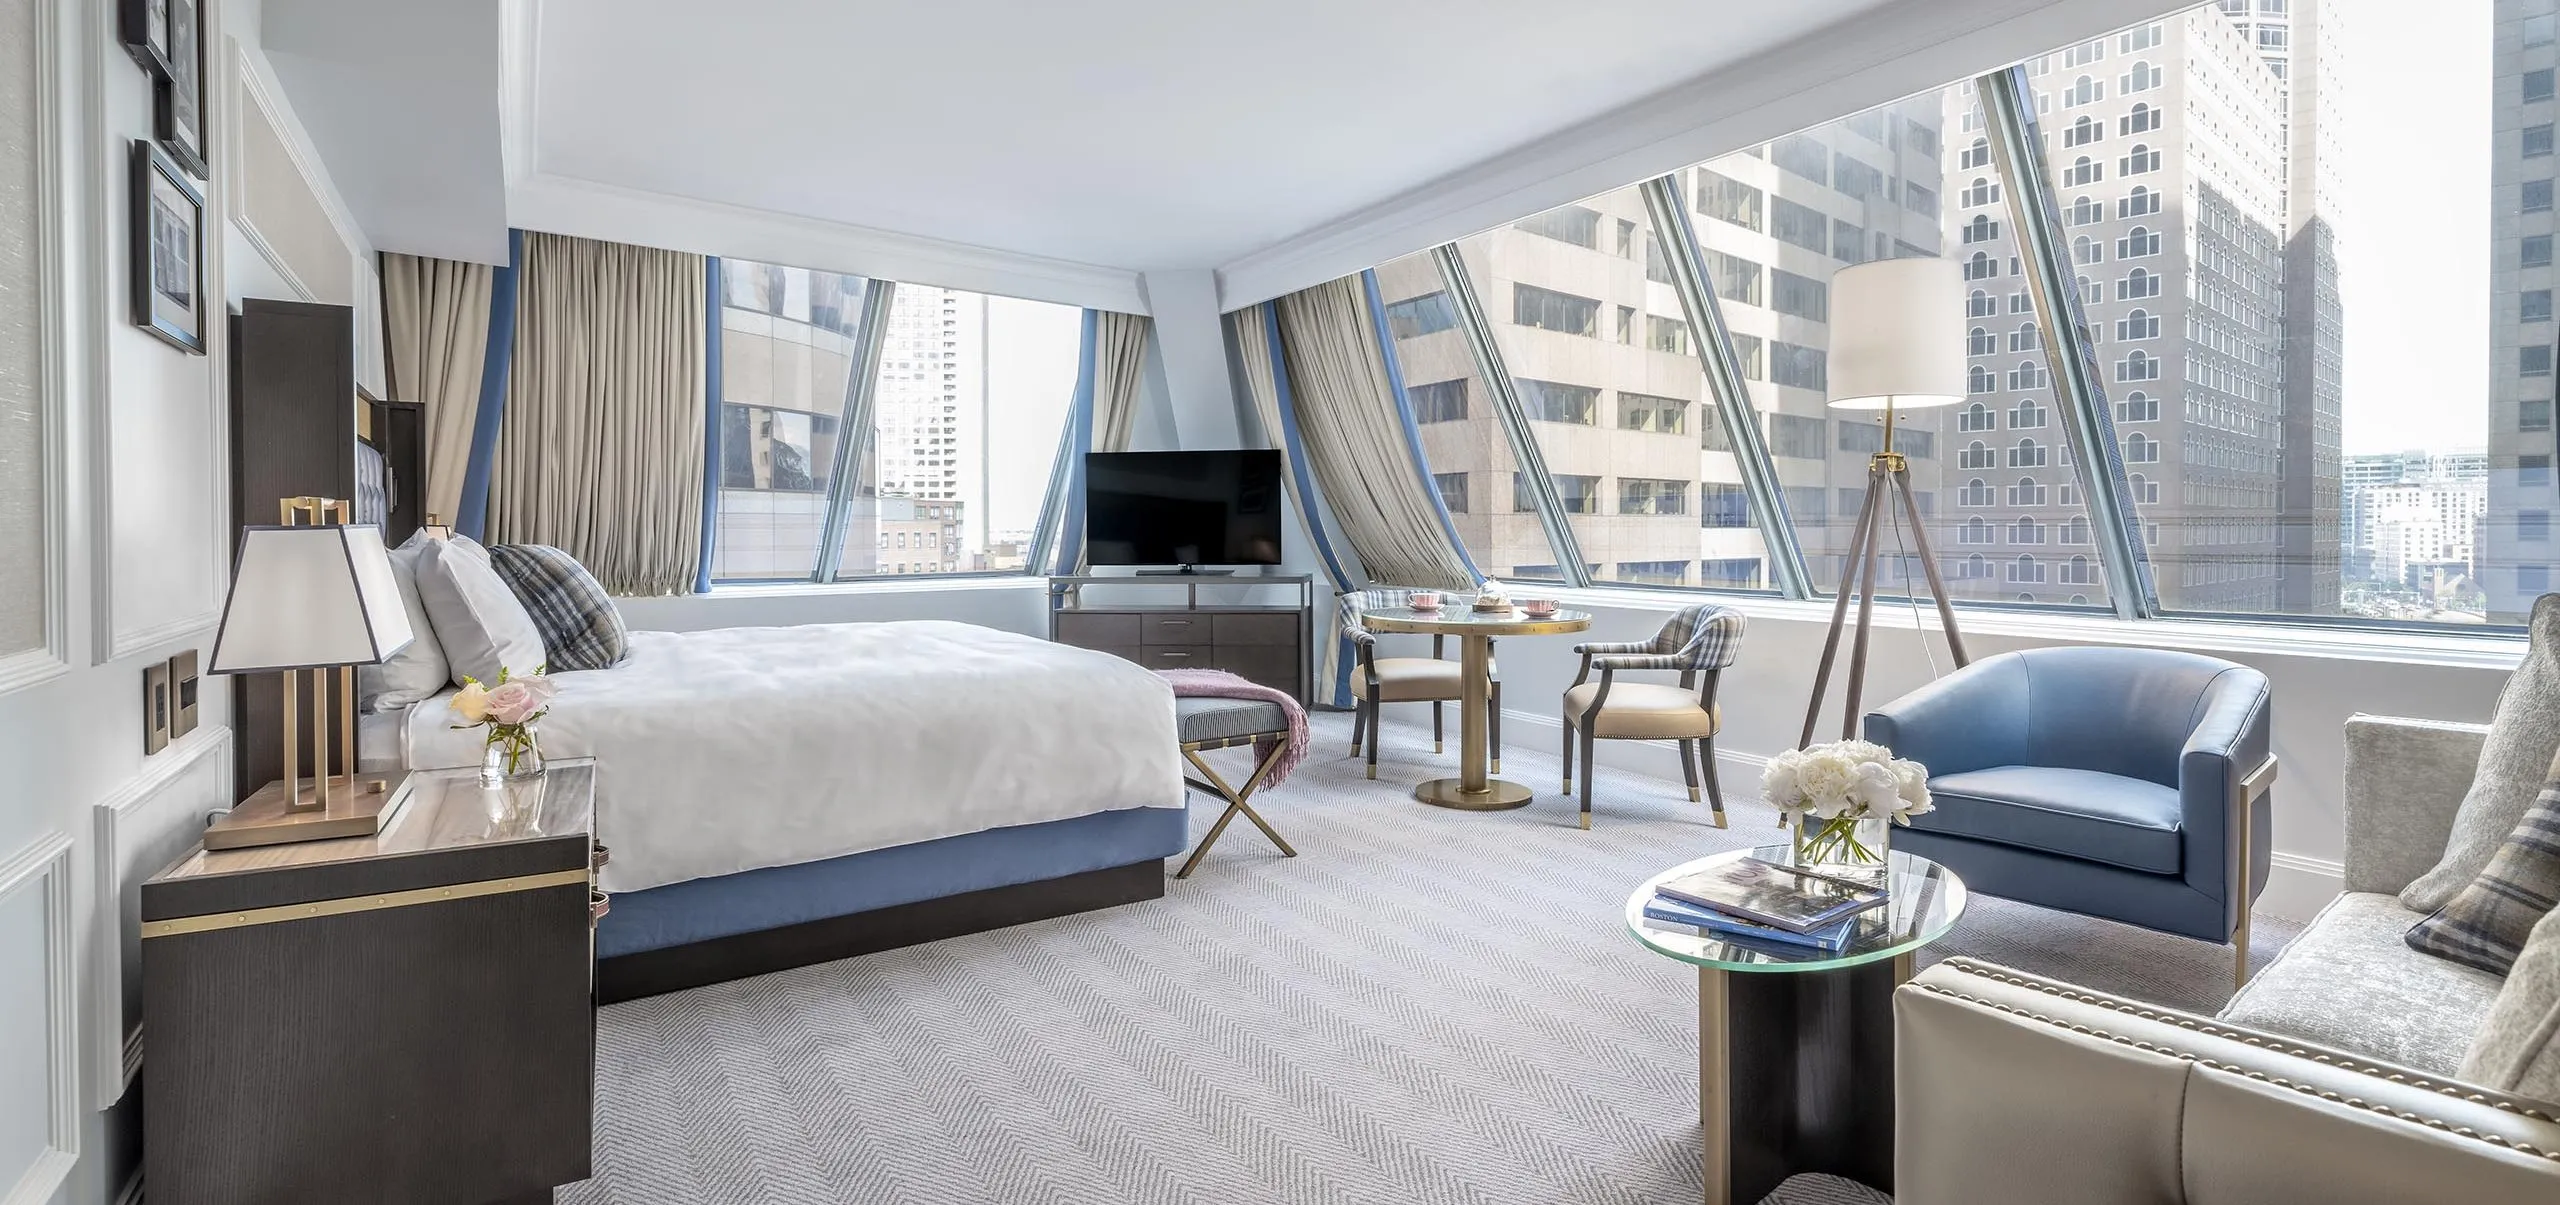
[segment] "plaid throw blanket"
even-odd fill
[[[1207,669],[1169,669],[1154,671],[1171,685],[1177,697],[1216,697],[1277,703],[1289,719],[1286,749],[1265,780],[1265,787],[1276,787],[1306,758],[1311,746],[1307,713],[1297,700],[1285,692],[1248,681],[1230,672]],[[1271,740],[1257,740],[1255,747],[1257,760],[1270,756]]]

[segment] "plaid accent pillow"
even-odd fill
[[[544,643],[548,669],[553,672],[609,668],[627,657],[627,629],[614,603],[599,582],[571,554],[547,545],[501,545],[488,549],[491,566],[529,613]]]
[[[2406,943],[2417,950],[2500,975],[2510,972],[2535,925],[2560,906],[2560,777],[2544,785],[2536,800],[2481,873],[2442,908],[2407,931]]]

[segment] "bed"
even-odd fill
[[[957,622],[905,621],[630,634],[630,658],[613,669],[557,674],[558,693],[540,730],[546,756],[598,758],[598,838],[612,853],[599,878],[613,902],[596,935],[600,999],[621,999],[1162,895],[1162,860],[1185,847],[1187,824],[1172,692],[1155,674],[1117,657]],[[481,733],[454,727],[448,692],[397,713],[372,717],[367,747],[379,753],[395,738],[409,769],[478,765]]]

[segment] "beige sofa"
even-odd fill
[[[2496,977],[2411,951],[2400,937],[2418,918],[2395,895],[2440,858],[2487,731],[2480,726],[2359,716],[2348,725],[2345,891],[2215,1019],[2142,1004],[1966,959],[1947,960],[1918,976],[1897,994],[1897,1200],[1902,1205],[2017,1202],[2160,1203],[2174,1202],[2560,1202],[2560,1107],[2464,1084],[2454,1077],[2502,982]]]

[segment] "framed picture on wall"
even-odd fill
[[[166,69],[155,82],[155,139],[181,164],[200,178],[210,179],[206,137],[206,80],[202,0],[151,0],[165,11]]]
[[[129,260],[134,322],[173,345],[190,352],[203,353],[207,311],[203,291],[203,197],[176,161],[150,141],[135,140],[131,153]]]
[[[170,0],[118,0],[120,38],[128,52],[155,81],[165,80],[170,73],[169,20]]]

